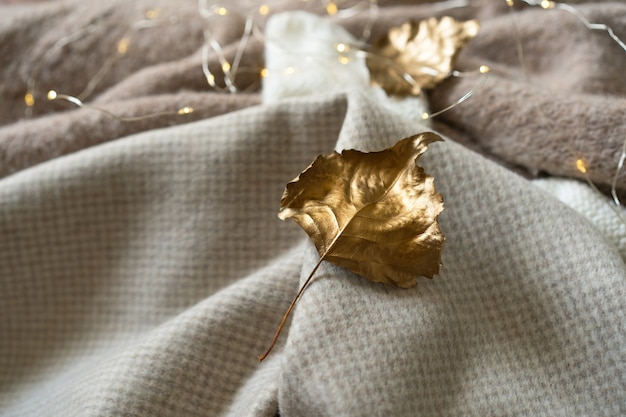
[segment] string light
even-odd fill
[[[176,113],[180,115],[183,115],[192,113],[194,110],[193,108],[189,106],[185,106],[177,111]]]
[[[35,96],[37,81],[37,77],[47,61],[52,55],[54,53],[62,49],[67,45],[84,37],[96,31],[97,25],[92,22],[86,26],[71,34],[63,37],[56,41],[51,48],[46,51],[43,58],[36,67],[29,77],[26,83],[27,87],[24,97],[24,101],[26,106],[25,111],[25,117],[30,117],[32,114],[32,110],[36,102],[36,96]]]
[[[460,98],[450,105],[438,111],[431,113],[424,112],[421,116],[423,120],[432,119],[430,118],[436,117],[446,112],[459,105],[470,98],[477,91],[484,85],[487,80],[490,71],[489,67],[485,65],[481,65],[478,69],[474,71],[466,72],[452,71],[450,75],[454,77],[465,77],[469,76],[474,75],[478,73],[482,75],[480,81],[477,86],[476,86],[466,93]]]
[[[130,39],[128,36],[124,36],[117,44],[117,50],[118,54],[123,55],[127,53],[129,48],[130,43]]]
[[[49,101],[62,100],[69,102],[80,108],[84,108],[94,110],[105,114],[121,122],[132,122],[165,116],[178,115],[185,115],[193,113],[196,110],[190,106],[185,106],[175,111],[153,113],[141,116],[127,117],[119,116],[101,107],[86,104],[77,97],[69,95],[57,93],[54,89],[47,92],[47,98]]]
[[[337,43],[335,46],[336,51],[342,53],[346,52],[350,49],[349,46],[343,43]]]
[[[270,10],[269,6],[266,4],[264,4],[259,7],[258,11],[260,15],[264,16],[268,14]]]
[[[576,8],[566,3],[555,2],[550,0],[520,0],[531,6],[539,6],[545,9],[553,9],[566,11],[574,16],[590,30],[605,31],[613,41],[619,45],[626,52],[626,43],[616,35],[610,26],[600,23],[591,22]],[[513,4],[509,4],[509,0],[506,0],[510,7]]]
[[[26,106],[30,107],[34,106],[35,102],[35,99],[33,94],[29,91],[24,95],[24,101]]]
[[[270,7],[266,4],[261,4],[247,16],[244,30],[232,61],[228,61],[222,47],[209,31],[205,31],[205,42],[202,48],[202,71],[210,87],[219,91],[234,93],[241,91],[236,85],[237,74],[248,71],[257,74],[260,79],[267,77],[270,72],[269,68],[241,68],[242,58],[250,38],[254,36],[263,41],[262,32],[255,20],[255,16],[267,16],[270,12]],[[175,111],[157,113],[134,117],[122,117],[102,108],[84,103],[85,99],[90,96],[118,60],[128,55],[131,51],[134,36],[141,30],[161,26],[162,9],[147,9],[142,18],[132,23],[115,45],[115,51],[100,67],[99,71],[91,78],[82,92],[76,96],[60,94],[53,90],[49,90],[46,97],[49,101],[63,100],[80,107],[102,112],[119,121],[130,122],[163,116],[178,115],[183,116],[195,112],[192,106],[184,106]],[[26,84],[26,90],[23,97],[26,117],[30,117],[37,102],[37,78],[53,54],[60,52],[66,45],[90,35],[101,27],[96,19],[77,31],[61,38],[48,49],[39,63],[30,74]],[[373,25],[378,15],[378,5],[376,0],[363,0],[347,8],[341,8],[342,1],[319,0],[324,4],[327,15],[339,18],[346,18],[365,11],[369,14],[362,33],[363,40],[369,39]],[[626,53],[626,43],[616,35],[611,27],[602,23],[592,22],[575,7],[565,3],[548,0],[519,0],[528,5],[539,7],[544,10],[561,10],[569,13],[575,17],[589,30],[605,32]],[[455,102],[443,109],[432,113],[422,113],[422,119],[431,119],[451,109],[467,100],[486,83],[490,69],[484,65],[475,70],[467,72],[452,71],[450,75],[454,77],[465,77],[481,75],[479,83]],[[352,57],[364,57],[367,53],[358,46],[337,43],[334,48],[338,54],[336,59],[342,64],[348,64]],[[617,194],[617,184],[626,161],[626,141],[625,139],[611,183],[611,196],[615,207],[622,207]],[[208,0],[198,0],[199,14],[203,17],[225,17],[232,11],[221,5],[208,5]],[[214,73],[210,71],[208,63],[211,53],[216,54],[223,77],[225,87],[218,87]],[[574,166],[586,179],[592,188],[600,192],[590,179],[590,168],[582,157],[575,159]],[[471,0],[450,0],[439,3],[442,8],[450,8],[471,6]],[[517,27],[515,28],[518,44],[518,53],[524,74],[529,78]],[[550,130],[555,130],[539,105],[537,110]],[[293,67],[288,67],[282,70],[283,75],[287,77],[294,75],[298,71]],[[409,83],[415,83],[410,74],[400,74]],[[512,10],[515,4],[515,0],[503,0]],[[174,23],[178,21],[175,17],[170,17],[169,22]],[[308,4],[309,0],[299,0]]]
[[[547,0],[543,0],[542,2],[541,0],[540,6],[544,9],[551,9],[555,7],[555,5],[553,1]]]
[[[346,65],[350,62],[350,60],[347,56],[343,55],[339,55],[338,58],[338,60],[341,64]]]
[[[152,9],[146,11],[145,15],[147,19],[155,19],[161,16],[161,10],[159,9]]]
[[[626,140],[624,140],[622,147],[621,153],[611,184],[611,193],[613,201],[616,206],[621,206],[621,203],[616,191],[618,178],[626,160]]]
[[[155,21],[161,14],[161,9],[150,9],[145,12],[144,18],[136,21],[131,24],[126,32],[116,44],[115,54],[111,56],[102,64],[97,72],[89,81],[81,93],[76,96],[66,96],[74,98],[72,100],[67,99],[75,104],[82,103],[95,89],[110,70],[118,59],[127,54],[131,45],[131,37],[133,33],[144,29],[158,26],[160,24]],[[95,32],[99,28],[97,22],[92,21],[90,24],[72,34],[63,37],[53,44],[46,52],[45,56],[27,81],[27,88],[24,97],[24,102],[26,106],[25,113],[26,118],[32,116],[32,110],[36,103],[36,90],[37,78],[46,61],[51,57],[53,53],[57,53],[67,45]],[[54,90],[50,90],[48,94],[49,101],[51,93],[55,94]],[[170,22],[176,22],[178,19],[170,19]],[[76,103],[74,99],[78,100]]]
[[[616,194],[615,187],[611,191],[613,199],[612,204],[609,204],[609,206],[614,212],[616,216],[622,223],[626,225],[626,216],[621,208],[622,207],[619,199]],[[586,164],[581,159],[577,159],[576,164],[578,170],[583,174],[586,181],[588,185],[593,191],[599,195],[604,195],[597,187],[591,179],[588,172]]]
[[[326,6],[326,11],[328,15],[333,16],[337,14],[338,12],[338,6],[333,2],[329,2]]]
[[[596,30],[606,32],[610,38],[622,49],[626,52],[626,43],[616,35],[611,27],[602,23],[597,23],[589,21],[578,9],[566,3],[555,2],[550,0],[520,0],[531,6],[540,6],[543,10],[556,9],[565,11],[576,17],[589,30]],[[626,159],[626,138],[623,143],[621,153],[611,183],[612,208],[621,221],[626,225],[626,219],[621,209],[621,202],[617,194],[617,182]],[[588,166],[583,159],[579,157],[575,162],[575,169],[583,175],[590,188],[600,195],[604,195],[591,180]],[[519,34],[514,19],[513,21],[516,35],[516,39],[520,64],[527,80],[530,82],[529,74],[527,69]],[[554,128],[540,106],[536,107],[544,120],[545,125],[550,131],[554,132]],[[512,8],[514,4],[513,0],[505,0],[508,6]]]

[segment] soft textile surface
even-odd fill
[[[502,161],[522,167],[533,175],[543,172],[555,175],[585,178],[576,168],[576,160],[581,157],[587,165],[589,178],[600,185],[611,184],[626,136],[624,117],[626,110],[626,84],[623,77],[626,70],[626,53],[603,31],[590,32],[575,16],[561,10],[544,11],[539,7],[514,14],[506,13],[485,21],[478,36],[461,53],[457,62],[459,68],[470,69],[486,63],[493,71],[492,78],[468,105],[457,107],[441,116],[442,122],[463,132],[476,147]],[[589,21],[609,25],[621,39],[626,39],[626,2],[591,2],[576,6]],[[476,80],[463,78],[445,83],[431,95],[433,108],[443,108],[475,86]],[[626,172],[622,171],[617,187],[621,194],[626,195]],[[519,64],[518,40],[522,46],[524,65]]]
[[[619,252],[623,243],[609,208],[581,184],[551,180],[540,184],[579,210],[580,215],[521,177],[450,140],[432,145],[422,161],[446,200],[440,223],[447,237],[441,274],[410,291],[373,283],[324,262],[301,300],[275,350],[263,364],[258,361],[292,296],[317,260],[316,250],[294,223],[281,223],[275,216],[284,184],[306,167],[317,154],[337,148],[381,149],[423,128],[421,99],[395,102],[366,87],[282,101],[276,98],[302,94],[297,84],[266,84],[262,106],[258,94],[232,96],[207,92],[197,43],[188,46],[184,31],[201,43],[203,24],[193,4],[136,1],[138,15],[129,16],[126,3],[71,2],[2,10],[22,16],[17,20],[3,20],[4,76],[20,65],[27,72],[27,61],[11,62],[21,44],[49,45],[58,40],[69,21],[74,29],[107,10],[106,24],[134,22],[148,6],[170,7],[190,22],[161,27],[158,43],[149,34],[131,65],[118,68],[98,91],[97,104],[128,116],[179,107],[191,101],[204,112],[125,125],[91,110],[74,110],[10,124],[22,111],[23,83],[1,83],[7,125],[0,130],[0,171],[13,174],[0,180],[0,416],[8,416],[322,416],[503,416],[613,416],[626,414],[625,310],[626,268]],[[503,164],[519,164],[515,150],[522,138],[507,122],[510,115],[528,111],[501,87],[508,73],[495,71],[482,92],[434,125],[473,148],[509,138],[511,155],[484,153]],[[408,17],[442,13],[436,4],[405,6],[384,2],[375,34]],[[455,15],[474,14],[483,20],[483,28],[511,21],[501,4],[452,11]],[[104,58],[121,34],[105,31],[79,46]],[[50,85],[81,89],[93,63],[89,60]],[[215,26],[231,58],[241,22],[231,15],[232,25]],[[457,97],[460,80],[448,83],[433,92],[433,108]],[[612,105],[619,95],[579,95],[570,84],[567,97],[586,107],[589,99]],[[462,109],[480,105],[493,116],[476,123]],[[262,44],[251,42],[246,65],[262,64]],[[489,41],[460,57],[463,66],[489,49]],[[358,37],[364,18],[337,20]],[[620,5],[585,5],[600,18]],[[605,162],[614,156],[596,143],[589,150]],[[538,25],[525,10],[518,15],[517,27]],[[19,22],[44,22],[40,37]],[[594,127],[582,124],[553,129],[578,133]],[[551,136],[542,132],[533,143],[545,148]],[[623,121],[608,121],[612,132],[623,128]],[[501,110],[500,131],[489,123]],[[526,123],[545,129],[528,113]],[[42,81],[62,73],[42,71]],[[558,116],[567,122],[576,106]],[[185,39],[179,49],[166,46]],[[599,68],[594,82],[604,82]],[[271,7],[290,8],[277,0]],[[498,100],[501,109],[484,100]],[[541,159],[530,151],[529,161]]]
[[[564,179],[550,178],[533,180],[533,183],[556,197],[589,219],[602,233],[619,251],[623,259],[626,261],[626,210],[623,206],[617,207],[605,197],[594,191],[585,184],[578,181]]]
[[[315,155],[336,146],[378,150],[413,132],[416,126],[360,96],[330,96],[255,108],[213,119],[130,137],[43,164],[0,182],[0,274],[2,281],[0,356],[2,373],[1,411],[3,416],[226,415],[274,415],[279,408],[282,416],[327,415],[531,415],[536,416],[615,415],[624,410],[624,305],[626,268],[619,255],[586,220],[524,180],[449,141],[432,146],[422,160],[445,198],[446,209],[440,221],[447,236],[441,275],[408,291],[374,283],[324,263],[294,312],[288,336],[264,364],[255,358],[264,349],[300,278],[306,276],[317,259],[316,251],[294,224],[280,222],[274,215],[285,180],[295,176]]]
[[[228,15],[202,18],[196,1],[140,0],[130,3],[123,0],[104,2],[75,0],[22,6],[0,6],[0,125],[0,177],[49,159],[135,132],[196,120],[253,104],[255,100],[247,96],[227,98],[210,90],[201,69],[203,32],[206,28],[223,47],[225,56],[232,63],[245,23],[243,16],[257,9],[245,0],[228,1]],[[438,126],[455,139],[501,163],[532,175],[544,173],[582,178],[575,165],[576,158],[585,158],[591,179],[605,190],[613,177],[626,132],[623,116],[626,110],[626,85],[623,81],[626,53],[602,31],[589,31],[579,20],[564,11],[527,8],[512,13],[504,1],[472,2],[472,6],[451,8],[437,2],[388,0],[381,3],[370,39],[377,39],[390,27],[406,20],[448,15],[461,19],[478,18],[482,31],[459,56],[457,68],[474,69],[485,63],[493,69],[490,79],[468,102],[437,118]],[[25,113],[24,96],[29,78],[36,80],[34,116],[73,107],[66,103],[47,103],[46,94],[49,89],[78,96],[103,65],[115,55],[116,45],[133,24],[144,19],[146,10],[160,10],[155,26],[131,32],[128,54],[112,64],[87,100],[123,116],[133,116],[160,111],[175,111],[188,102],[198,108],[198,113],[124,124],[94,111],[69,110],[60,117],[38,117],[17,122]],[[626,38],[626,6],[621,2],[573,2],[589,20],[610,25],[618,36]],[[252,36],[240,65],[248,69],[236,79],[240,89],[258,91],[264,46],[262,40]],[[478,84],[477,77],[450,80],[431,92],[433,111],[451,104]],[[296,8],[324,12],[322,1],[267,0],[271,14]],[[367,12],[347,19],[333,18],[359,39],[367,22]],[[59,49],[50,48],[57,42],[92,25],[97,29],[93,32]],[[218,60],[213,52],[208,59],[218,84],[224,86]],[[626,174],[623,170],[618,185],[619,194],[626,197]],[[523,46],[524,71],[518,56],[517,41]],[[256,19],[262,31],[267,16],[257,15]]]

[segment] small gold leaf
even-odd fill
[[[439,20],[434,18],[417,22],[408,22],[399,27],[394,27],[389,30],[386,36],[375,45],[367,60],[367,65],[370,71],[373,84],[381,86],[390,95],[419,95],[422,89],[432,88],[449,76],[453,67],[453,61],[458,51],[477,35],[480,26],[476,20],[460,22],[450,17],[444,17]]]
[[[280,219],[292,218],[306,231],[313,241],[322,259],[346,268],[372,281],[388,283],[403,287],[415,286],[417,276],[431,277],[439,271],[442,246],[445,240],[436,218],[443,209],[443,197],[435,191],[434,180],[416,162],[432,142],[442,140],[438,135],[428,132],[403,139],[391,148],[378,152],[365,153],[355,150],[345,150],[341,154],[321,155],[297,178],[287,185],[281,201]]]

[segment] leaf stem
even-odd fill
[[[258,361],[263,361],[269,354],[273,348],[278,339],[283,328],[289,316],[297,301],[300,297],[305,289],[308,285],[312,278],[315,273],[324,259],[323,255],[320,258],[294,298],[286,311],[283,316],[279,326],[276,331],[272,341],[270,345],[264,353],[258,356]]]

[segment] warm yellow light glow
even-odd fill
[[[154,19],[159,17],[161,13],[161,10],[159,9],[151,9],[146,11],[145,15],[147,19]]]
[[[118,53],[122,55],[127,53],[129,48],[130,40],[128,37],[124,37],[119,41],[117,45],[117,49]]]
[[[210,85],[214,85],[215,83],[215,78],[213,74],[209,74],[207,77],[207,81],[208,81]]]
[[[336,50],[341,53],[346,52],[349,48],[349,46],[343,43],[340,43],[336,44]]]
[[[576,160],[576,167],[581,173],[586,174],[587,172],[587,168],[585,162],[581,159],[580,158]]]
[[[223,72],[225,73],[231,70],[231,66],[228,62],[224,62],[221,67]]]
[[[33,94],[29,92],[27,92],[24,97],[24,101],[26,105],[26,106],[30,107],[34,106],[35,102],[35,100]]]
[[[479,72],[483,74],[484,74],[490,71],[490,69],[489,67],[485,65],[481,65],[479,69]]]
[[[269,70],[266,68],[262,68],[260,72],[260,76],[263,78],[267,77],[269,73]]]
[[[177,113],[180,115],[189,114],[193,112],[194,110],[192,107],[186,106],[180,109],[179,109]]]
[[[512,0],[506,0],[506,2],[509,7],[513,7],[514,5],[514,1]]]
[[[215,9],[215,13],[219,15],[224,16],[228,14],[228,10],[224,7],[219,7]]]
[[[338,61],[342,64],[344,65],[348,64],[350,60],[349,59],[348,57],[342,55],[338,57]]]
[[[269,13],[270,9],[268,5],[264,4],[260,6],[258,10],[260,15],[266,15]]]
[[[554,8],[554,2],[549,0],[543,0],[541,3],[541,7],[545,9],[550,9]]]
[[[54,90],[50,90],[47,94],[47,99],[50,100],[55,100],[57,97],[57,92]]]
[[[295,68],[291,67],[286,67],[284,71],[285,75],[290,76],[288,75],[293,75],[295,72]]]
[[[423,112],[421,116],[422,119],[425,120],[429,119],[430,117],[430,115],[428,113],[424,112]]]
[[[333,2],[329,2],[326,7],[326,12],[327,10],[328,15],[332,16],[338,13],[338,9],[337,5]]]

